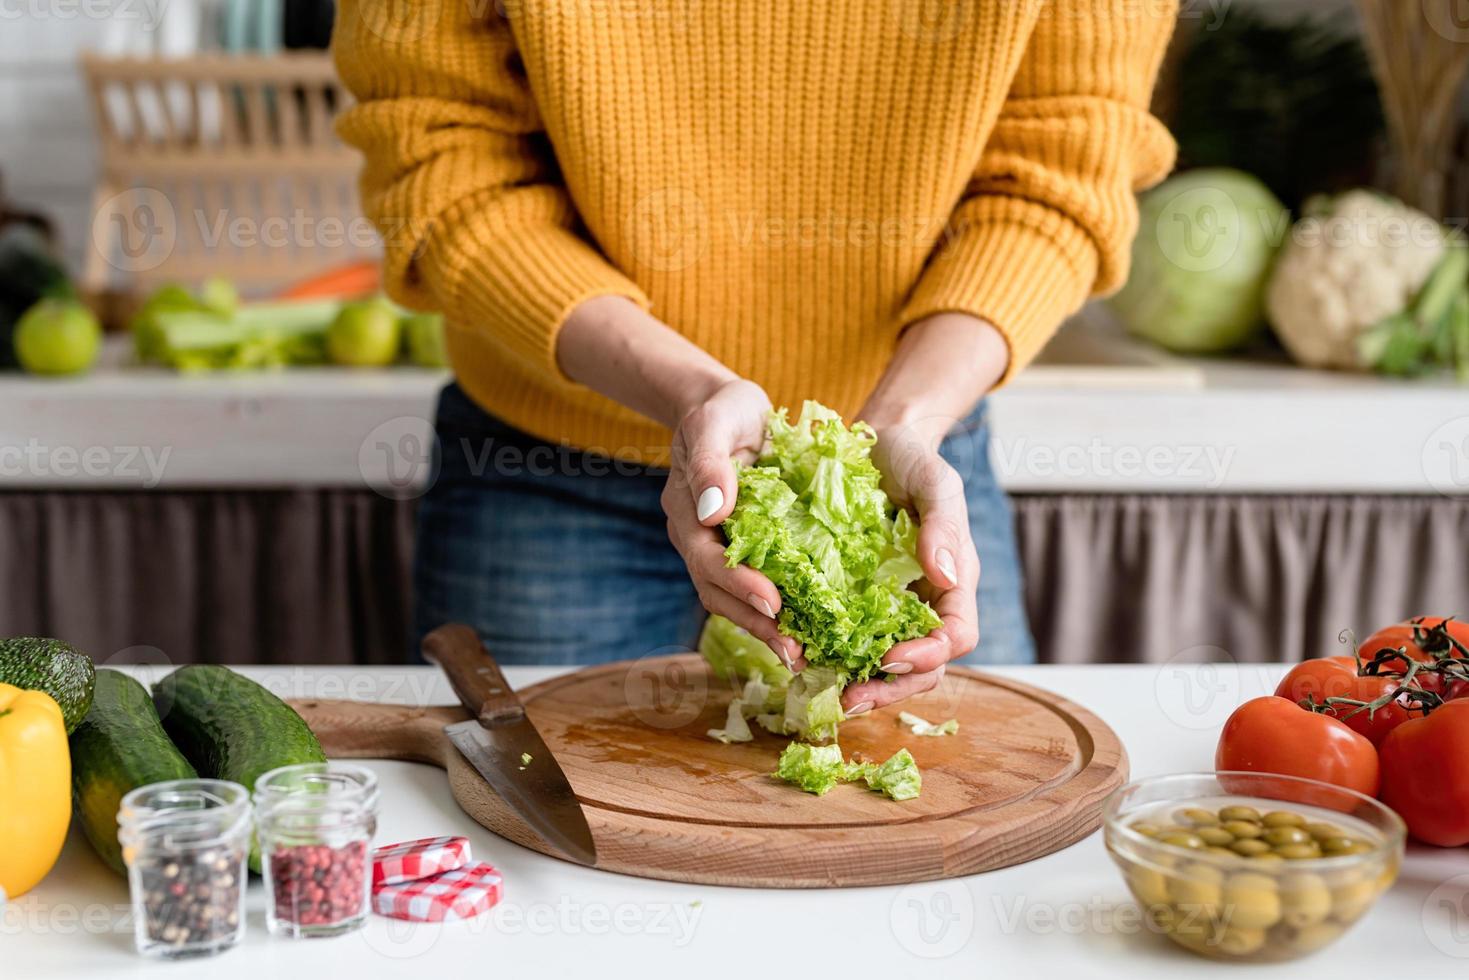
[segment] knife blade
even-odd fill
[[[469,763],[532,830],[571,859],[593,867],[596,861],[595,843],[584,814],[569,781],[490,654],[471,627],[451,623],[434,630],[423,641],[423,656],[442,667],[461,703],[477,717],[445,726],[444,732]]]

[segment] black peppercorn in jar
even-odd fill
[[[143,954],[170,957],[209,955],[233,946],[243,937],[246,866],[250,840],[250,798],[243,785],[221,780],[187,779],[152,784],[133,790],[122,799],[118,814],[119,838],[127,866],[137,949]]]

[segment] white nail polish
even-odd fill
[[[778,639],[772,639],[767,641],[767,645],[772,649],[788,670],[794,671],[793,663],[785,648],[784,643]]]
[[[901,661],[890,664],[885,664],[879,665],[879,669],[888,674],[896,675],[908,673],[913,670],[913,664]]]
[[[865,701],[859,703],[846,711],[845,713],[847,717],[851,717],[864,714],[872,710],[873,706],[873,702],[869,701]]]
[[[958,580],[954,562],[952,557],[948,550],[944,549],[939,549],[936,553],[935,557],[936,563],[941,571],[950,583],[957,584]]]
[[[775,616],[775,612],[767,601],[757,594],[751,593],[746,597],[749,604],[766,616],[773,619]]]
[[[701,492],[697,502],[697,519],[702,523],[724,506],[724,499],[722,490],[716,486],[710,486]]]

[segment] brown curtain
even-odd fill
[[[1042,659],[1055,662],[1160,661],[1208,657],[1205,647],[1221,648],[1239,662],[1284,661],[1347,652],[1336,639],[1344,628],[1362,638],[1378,627],[1420,613],[1469,615],[1469,498],[1346,496],[1032,496],[1014,501],[1030,618]]]
[[[102,660],[147,657],[133,646],[156,647],[167,660],[236,663],[402,663],[406,657],[413,507],[361,490],[287,490],[224,492],[17,492],[0,494],[0,635],[35,634],[62,637]]]
[[[63,637],[105,662],[159,656],[136,646],[157,648],[167,660],[243,663],[401,663],[407,653],[413,506],[361,490],[285,490],[202,492],[0,492],[0,635],[37,634]],[[1345,627],[1364,633],[1413,613],[1469,614],[1469,499],[1433,497],[1139,496],[1023,496],[1014,501],[1030,614],[1042,660],[1060,662],[1159,661],[1202,658],[1218,647],[1238,661],[1277,661],[1338,652],[1337,633]]]

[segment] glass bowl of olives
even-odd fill
[[[1396,813],[1369,796],[1314,780],[1256,772],[1222,772],[1154,777],[1133,782],[1114,792],[1103,807],[1105,845],[1143,911],[1146,927],[1201,955],[1232,961],[1283,961],[1306,955],[1331,943],[1365,914],[1397,877],[1404,849],[1406,829]]]

